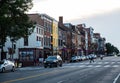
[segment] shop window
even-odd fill
[[[33,51],[21,51],[19,52],[20,60],[21,61],[33,61],[34,59],[33,55]]]

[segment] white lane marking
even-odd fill
[[[101,67],[101,65],[96,65],[98,66],[94,66],[97,67]]]
[[[78,67],[85,67],[87,65],[81,65]]]
[[[99,62],[96,64],[103,64],[103,62]]]
[[[119,64],[120,64],[120,62],[116,62]]]
[[[105,62],[103,63],[108,64],[110,62]]]
[[[64,81],[58,81],[60,82],[56,82],[58,83],[62,83]]]
[[[119,67],[119,65],[114,65],[111,67]]]
[[[119,77],[120,77],[120,72],[114,80],[113,83],[116,83]]]
[[[103,67],[110,67],[110,65],[106,65]]]
[[[89,66],[85,66],[88,67],[93,67],[93,65],[87,65]]]
[[[111,62],[111,64],[114,64],[116,62]]]
[[[105,64],[107,65],[97,64],[98,65],[94,64],[90,63],[92,64],[85,64],[75,65],[77,64],[71,65],[66,65],[63,67],[72,67],[70,68],[77,67],[97,67],[95,68],[100,67],[115,67],[113,68],[118,67],[120,67],[119,65],[113,65]]]

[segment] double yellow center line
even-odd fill
[[[15,79],[14,80],[10,80],[2,82],[3,83],[9,83],[19,81],[28,79],[38,77],[40,76],[49,74],[55,72],[55,71],[51,72],[50,72],[39,74],[31,76],[24,77]],[[58,71],[57,70],[57,72],[58,72]]]

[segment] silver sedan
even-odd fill
[[[4,60],[0,61],[0,72],[10,71],[8,70],[10,70],[14,72],[15,70],[15,66],[14,62],[13,62],[9,60]]]

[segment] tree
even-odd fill
[[[114,47],[113,51],[117,54],[119,53],[119,51],[117,47]]]
[[[3,51],[4,53],[3,48],[4,47],[7,37],[9,37],[10,38],[12,42],[17,40],[22,37],[26,37],[32,33],[34,28],[33,26],[33,22],[29,20],[28,16],[27,16],[26,12],[33,7],[33,5],[32,0],[0,0],[0,40],[1,52],[2,50],[1,54],[1,56]]]
[[[106,47],[107,51],[106,50],[107,54],[114,54],[112,53],[118,54],[119,52],[118,48],[113,45],[110,43],[106,43]]]

